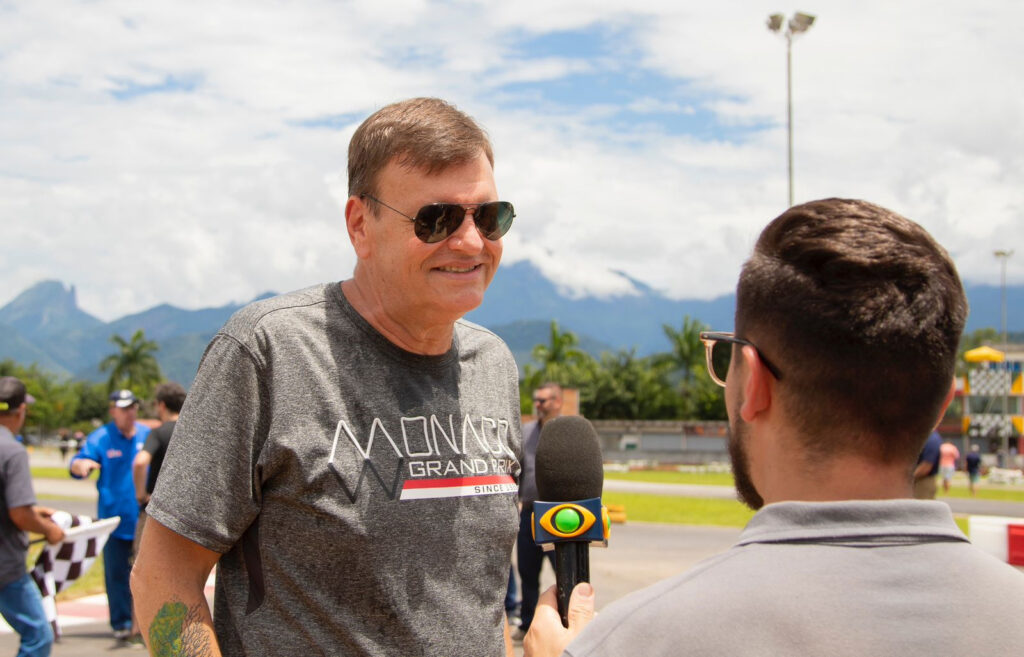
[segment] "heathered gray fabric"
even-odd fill
[[[25,559],[28,546],[28,535],[12,522],[8,509],[35,504],[36,500],[32,483],[28,457],[26,450],[6,427],[0,425],[0,588],[24,576],[26,571]]]
[[[214,616],[224,655],[493,656],[503,654],[501,626],[510,555],[518,524],[515,480],[498,484],[470,480],[470,495],[427,499],[400,499],[401,495],[432,490],[405,485],[451,483],[459,477],[518,474],[521,445],[517,369],[508,349],[495,335],[469,322],[457,322],[452,351],[436,358],[408,353],[386,340],[355,312],[335,282],[256,303],[239,311],[210,343],[180,416],[148,512],[161,524],[223,555],[219,563]],[[258,547],[266,594],[251,586],[244,553],[246,543]]]
[[[821,503],[790,502],[768,505],[755,515],[734,547],[683,574],[647,588],[606,607],[564,653],[571,657],[676,656],[680,655],[766,657],[805,655],[836,657],[932,657],[936,655],[1010,655],[1024,643],[1024,574],[973,547],[955,525],[948,506],[936,501],[892,500]]]

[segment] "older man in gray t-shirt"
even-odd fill
[[[497,200],[490,143],[470,118],[437,99],[415,99],[380,109],[357,130],[350,145],[347,226],[358,260],[353,277],[252,304],[237,313],[210,343],[180,417],[153,496],[134,577],[138,616],[152,653],[182,648],[201,655],[499,655],[511,648],[503,629],[503,596],[517,523],[516,496],[521,454],[517,368],[507,347],[491,332],[460,318],[480,303],[501,257],[501,238],[515,216],[511,205]],[[213,564],[218,563],[213,623],[201,589]]]

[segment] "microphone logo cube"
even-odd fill
[[[538,544],[548,549],[558,542],[587,542],[601,546],[606,546],[610,530],[610,521],[606,509],[602,505],[599,497],[585,500],[570,502],[550,502],[538,501],[534,503],[532,523],[534,540]]]

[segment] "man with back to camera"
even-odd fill
[[[115,638],[121,641],[129,640],[134,634],[130,577],[134,537],[139,510],[135,495],[132,474],[133,460],[144,444],[150,429],[137,421],[139,401],[131,390],[123,389],[111,393],[109,410],[112,421],[91,432],[69,464],[69,471],[73,478],[86,478],[95,470],[99,470],[98,483],[98,518],[120,517],[120,522],[108,538],[103,549],[104,574],[110,622]]]
[[[171,381],[158,385],[154,393],[156,412],[161,422],[160,426],[150,431],[142,450],[137,453],[133,462],[133,480],[136,497],[140,511],[135,535],[136,547],[145,523],[146,515],[145,510],[159,475],[165,453],[172,436],[175,425],[186,396],[186,390],[178,383]]]
[[[931,656],[939,645],[943,654],[996,655],[1024,643],[1024,574],[973,547],[957,527],[946,503],[912,499],[912,475],[921,446],[952,398],[955,357],[968,306],[951,257],[920,226],[883,208],[861,201],[829,199],[792,207],[765,228],[741,273],[737,289],[736,334],[703,333],[710,368],[717,348],[732,350],[728,372],[711,372],[724,389],[731,428],[729,446],[738,496],[757,511],[733,548],[679,575],[632,594],[594,614],[593,587],[579,584],[570,603],[570,628],[561,628],[552,590],[545,592],[525,644],[527,656],[728,655]]]
[[[563,393],[560,385],[553,382],[544,382],[533,393],[533,403],[536,410],[536,420],[523,425],[523,447],[522,470],[519,483],[520,521],[516,545],[517,570],[520,577],[521,599],[520,615],[521,625],[513,630],[513,640],[521,641],[532,622],[540,591],[540,577],[546,552],[533,539],[532,522],[533,505],[538,496],[535,474],[535,464],[541,429],[543,424],[561,415]],[[553,561],[553,552],[548,552],[549,558]]]
[[[28,393],[22,381],[12,376],[0,377],[0,614],[20,636],[19,657],[45,657],[50,655],[53,639],[53,631],[45,613],[39,588],[26,570],[26,557],[29,531],[42,534],[48,543],[55,545],[64,540],[64,530],[50,519],[54,510],[36,505],[27,451],[14,437],[24,425],[27,414],[27,405],[36,401]]]
[[[258,302],[238,312],[210,343],[181,413],[152,498],[133,577],[138,615],[152,655],[187,645],[189,655],[500,655],[511,648],[503,629],[503,601],[516,525],[516,485],[521,447],[517,368],[507,347],[494,334],[459,318],[479,305],[500,261],[503,236],[515,213],[496,193],[491,145],[481,127],[443,100],[418,98],[386,106],[368,118],[354,133],[349,148],[349,195],[344,214],[357,259],[353,278]],[[213,620],[202,590],[212,565],[218,564]]]
[[[966,470],[968,477],[969,492],[973,498],[976,494],[976,486],[980,478],[981,457],[979,444],[972,444],[971,449],[965,458],[966,464]]]

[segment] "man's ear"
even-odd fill
[[[369,256],[371,242],[368,233],[370,219],[368,206],[362,199],[356,196],[350,196],[345,207],[346,225],[350,240],[359,259],[365,259]]]
[[[740,408],[740,414],[744,421],[751,422],[761,413],[767,410],[771,407],[774,390],[772,376],[762,362],[755,348],[746,345],[741,348],[741,355],[746,372],[746,376],[743,384],[744,397]]]

